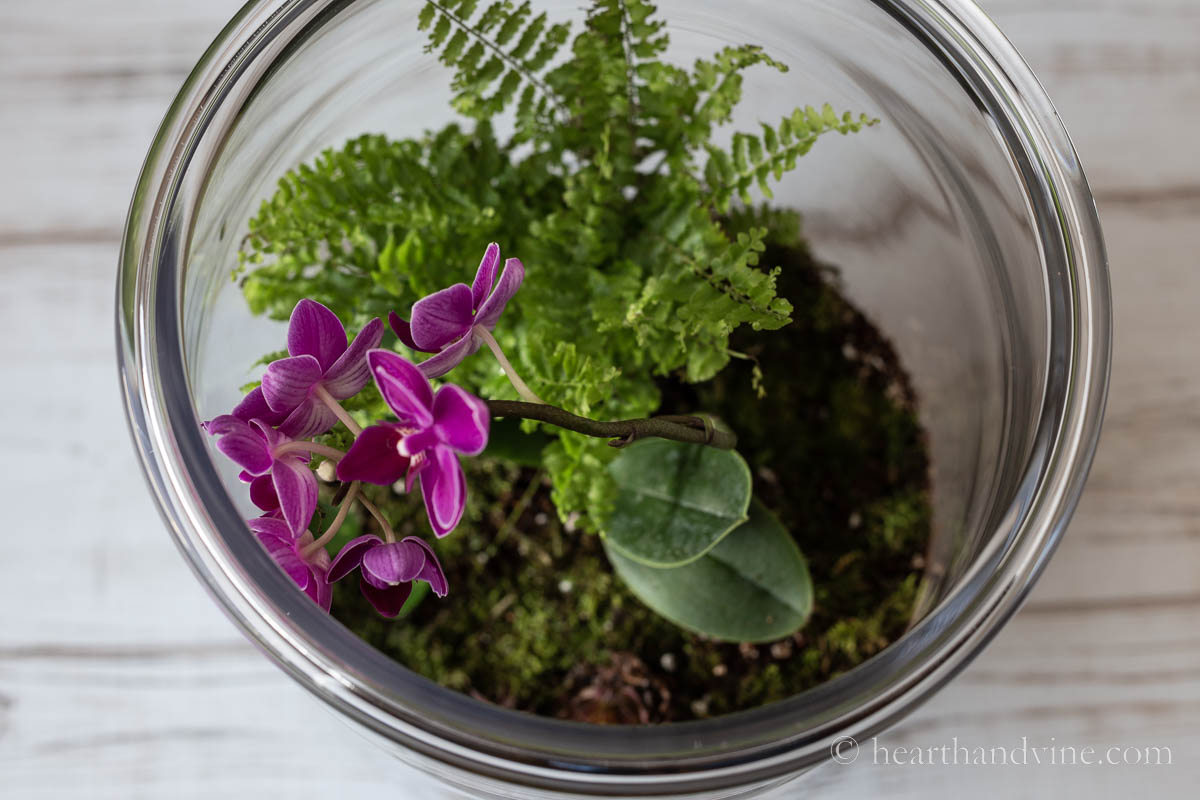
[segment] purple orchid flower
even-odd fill
[[[492,243],[487,247],[471,287],[461,282],[427,296],[413,304],[411,324],[392,311],[389,315],[389,323],[399,339],[412,350],[436,354],[417,366],[427,378],[440,377],[478,350],[482,343],[479,330],[490,333],[494,329],[503,310],[520,286],[524,277],[524,267],[517,258],[509,258],[493,289],[500,252],[498,244]]]
[[[306,556],[305,550],[314,541],[311,533],[306,530],[300,537],[295,536],[286,522],[268,517],[261,517],[247,521],[248,526],[264,546],[275,561],[296,584],[302,590],[327,613],[331,607],[332,591],[327,576],[331,563],[330,557],[324,548],[318,548]]]
[[[365,429],[337,465],[337,477],[344,481],[358,480],[387,486],[405,476],[407,490],[419,476],[426,509],[435,534],[440,538],[452,531],[461,519],[466,501],[465,478],[456,454],[478,455],[487,444],[490,421],[487,404],[458,386],[444,385],[434,394],[428,378],[413,364],[395,353],[379,349],[368,352],[368,364],[383,397],[397,418],[397,423],[383,422]]]
[[[327,431],[335,424],[337,417],[322,397],[327,394],[334,400],[343,400],[359,392],[371,378],[365,362],[366,353],[379,345],[382,338],[382,323],[377,317],[368,323],[348,347],[346,331],[337,316],[326,307],[310,299],[303,299],[297,303],[291,315],[287,337],[289,357],[271,363],[264,374],[260,394],[251,391],[235,411],[235,416],[241,417],[260,411],[259,406],[264,403],[270,411],[270,417],[258,413],[257,418],[276,424],[283,433],[296,438],[307,438]]]
[[[275,488],[272,476],[269,474],[256,477],[244,473],[241,477],[244,481],[249,477],[249,494],[251,502],[263,512],[263,516],[283,519],[282,506]]]
[[[398,542],[386,543],[376,535],[363,535],[347,543],[333,560],[327,572],[327,582],[332,583],[345,577],[355,569],[361,567],[360,589],[365,597],[382,616],[392,618],[397,616],[411,593],[414,580],[425,580],[437,596],[444,597],[449,592],[446,577],[431,547],[418,537],[408,537]]]
[[[246,422],[258,419],[271,426],[277,426],[288,417],[288,413],[277,413],[271,410],[265,399],[262,387],[259,386],[249,392],[237,406],[231,411],[231,415]]]
[[[307,454],[287,451],[285,447],[291,439],[258,419],[246,422],[231,415],[221,415],[204,426],[210,434],[220,437],[216,447],[243,469],[242,479],[251,483],[252,500],[257,494],[256,505],[277,504],[290,530],[297,536],[306,531],[317,504],[318,488],[315,475],[307,464]],[[266,494],[266,487],[260,479],[269,477],[273,500]]]

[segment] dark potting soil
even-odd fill
[[[662,413],[712,412],[729,422],[739,435],[738,449],[754,471],[754,492],[792,532],[808,563],[814,586],[814,610],[806,626],[796,634],[769,644],[718,643],[682,630],[642,605],[610,570],[598,538],[558,519],[545,477],[536,470],[481,458],[466,463],[470,496],[465,520],[455,534],[435,544],[452,590],[447,598],[426,597],[405,617],[391,622],[376,615],[349,580],[336,585],[335,616],[373,646],[437,683],[507,707],[549,716],[598,723],[652,723],[709,717],[776,701],[827,681],[883,649],[907,629],[916,599],[930,530],[927,451],[908,378],[888,340],[840,293],[835,272],[814,262],[803,243],[768,247],[762,263],[782,265],[779,292],[794,304],[793,323],[777,332],[738,331],[730,346],[742,354],[713,381],[698,387],[664,380]],[[369,493],[398,524],[398,535],[425,534],[420,498],[376,488]],[[357,535],[365,521],[355,516],[340,535]],[[758,397],[757,366],[765,396]]]

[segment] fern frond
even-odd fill
[[[743,71],[760,63],[786,73],[787,67],[769,56],[760,46],[742,45],[722,49],[710,59],[697,59],[691,72],[656,60],[650,60],[637,66],[646,87],[642,94],[642,136],[654,143],[655,149],[663,153],[662,161],[676,171],[691,169],[692,151],[709,143],[715,128],[730,120],[733,108],[742,100]]]
[[[711,131],[711,126],[723,124],[729,120],[733,109],[742,99],[742,72],[755,65],[763,64],[785,74],[788,70],[787,65],[770,57],[760,46],[754,45],[729,46],[717,53],[711,62],[701,59],[694,64],[693,73],[697,90],[705,95],[704,100],[695,108],[694,117]]]
[[[454,91],[453,106],[462,114],[477,119],[485,119],[501,112],[516,100],[523,84],[542,96],[539,104],[525,104],[526,123],[530,122],[531,110],[539,107],[543,114],[549,105],[565,111],[564,102],[539,75],[569,37],[569,27],[564,24],[549,24],[546,13],[533,16],[529,0],[515,6],[508,0],[493,1],[480,11],[478,0],[428,0],[418,17],[418,28],[429,32],[426,52],[436,53],[442,63],[455,71],[451,86]]]
[[[735,195],[748,205],[752,202],[750,188],[756,184],[765,197],[773,197],[769,179],[780,180],[783,174],[794,169],[798,159],[809,151],[821,135],[833,131],[846,135],[878,122],[864,115],[856,119],[848,112],[839,117],[828,103],[819,111],[810,106],[796,109],[773,128],[762,123],[762,137],[738,131],[733,135],[729,153],[707,142],[704,147],[709,157],[704,171],[707,191],[702,203],[723,214],[728,213]]]
[[[479,240],[495,240],[507,227],[506,239],[530,225],[529,211],[519,197],[537,197],[551,176],[532,176],[524,166],[513,166],[486,122],[467,133],[453,125],[416,140],[393,141],[378,135],[361,136],[338,149],[325,150],[312,164],[303,164],[283,176],[274,195],[265,200],[249,224],[249,232],[240,250],[238,273],[247,272],[242,287],[253,311],[285,319],[298,300],[306,296],[364,319],[395,309],[397,302],[437,290],[444,278],[440,264],[470,261]],[[549,197],[561,192],[561,186],[550,185],[544,192]]]

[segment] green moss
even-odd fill
[[[351,580],[337,585],[333,612],[367,641],[415,671],[449,687],[504,705],[545,715],[611,722],[667,721],[715,715],[776,701],[821,683],[879,652],[906,630],[916,597],[929,526],[926,450],[907,379],[887,341],[840,294],[833,273],[814,264],[798,238],[779,228],[781,242],[766,256],[785,266],[780,285],[796,307],[796,322],[778,333],[742,333],[732,344],[748,358],[736,360],[713,381],[698,387],[674,380],[662,380],[663,411],[713,410],[739,432],[739,448],[755,472],[755,491],[793,532],[810,565],[815,591],[814,613],[804,631],[777,643],[754,646],[712,642],[683,631],[642,606],[610,571],[597,538],[559,520],[544,474],[505,460],[483,458],[466,461],[471,498],[463,525],[436,546],[452,587],[448,598],[429,597],[406,619],[387,622],[373,613]],[[370,493],[404,534],[425,535],[421,499],[373,487]],[[751,378],[759,367],[766,396],[760,398]]]

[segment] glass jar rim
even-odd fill
[[[1078,499],[1098,440],[1107,390],[1111,343],[1109,290],[1104,247],[1092,196],[1065,129],[1039,83],[1014,48],[971,0],[871,0],[923,42],[987,107],[1019,161],[1043,245],[1055,251],[1044,260],[1053,292],[1049,334],[1052,356],[1066,367],[1047,387],[1039,424],[1025,481],[1027,501],[1008,510],[1000,529],[957,586],[901,639],[844,676],[778,703],[709,720],[630,729],[551,720],[493,706],[441,687],[403,668],[362,642],[296,591],[250,536],[224,536],[245,527],[211,464],[191,400],[183,355],[180,298],[188,234],[172,223],[178,210],[195,210],[209,166],[220,153],[205,134],[230,124],[258,81],[301,32],[346,4],[344,0],[252,0],[230,21],[185,82],[151,146],[131,205],[121,252],[117,299],[118,357],[126,409],[143,468],[172,534],[193,569],[243,631],[307,689],[350,719],[428,759],[527,786],[603,794],[673,794],[767,781],[821,762],[839,737],[868,738],[906,714],[965,666],[1015,612],[1053,552]]]

